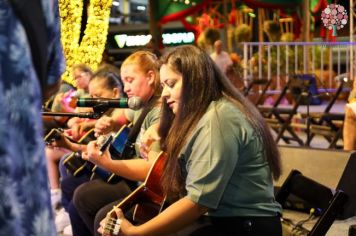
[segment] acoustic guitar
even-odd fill
[[[128,140],[131,125],[125,126],[124,124],[115,136],[107,136],[105,141],[101,142],[100,146],[101,146],[108,141],[110,141],[109,146],[109,150],[112,159],[117,160],[130,159],[134,154],[134,148],[133,144],[129,143]],[[91,179],[94,179],[95,177],[99,177],[109,183],[115,183],[121,180],[121,177],[97,165],[92,168],[92,174]]]
[[[60,140],[63,137],[69,139],[69,141],[76,143],[82,144],[86,144],[90,141],[95,139],[94,133],[94,129],[91,129],[87,132],[77,141],[74,140],[70,137],[65,134],[66,131],[64,129],[60,128],[53,128],[44,138],[46,145],[50,145],[52,142]]]
[[[162,188],[160,184],[164,166],[167,159],[165,152],[160,152],[157,158],[153,164],[143,184],[141,185],[122,201],[118,204],[108,213],[105,219],[105,224],[103,228],[103,235],[118,235],[119,231],[119,222],[115,212],[115,208],[119,208],[125,212],[134,206],[135,206],[133,217],[134,221],[140,224],[144,223],[151,219],[157,215],[162,211],[163,206],[165,202],[165,197]]]
[[[72,175],[76,176],[83,172],[83,170],[88,170],[88,174],[89,173],[93,167],[93,164],[92,166],[84,160],[81,157],[81,153],[79,152],[72,152],[63,162],[67,169]],[[63,137],[68,139],[72,142],[80,144],[86,144],[90,141],[95,139],[94,133],[94,129],[91,129],[77,141],[75,141],[69,137],[65,135],[64,136],[64,131],[61,129],[55,129],[57,128],[53,129],[48,133],[44,139],[45,143],[49,144],[53,142],[62,138],[62,135]]]
[[[116,183],[122,179],[122,178],[115,174],[97,165],[94,165],[92,162],[81,159],[81,152],[74,152],[69,155],[63,162],[64,165],[70,173],[74,176],[78,176],[84,174],[89,174],[91,180],[98,177],[104,180],[109,183]],[[101,142],[97,142],[100,147],[110,139],[109,150],[112,158],[116,160],[130,158],[130,154],[123,155],[125,152],[132,153],[132,147],[128,144],[127,140],[130,130],[131,124],[122,126],[120,130],[114,136],[108,135],[104,138],[106,140]],[[96,139],[100,141],[100,138]],[[104,136],[100,137],[103,139]]]

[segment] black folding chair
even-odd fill
[[[259,110],[269,126],[275,131],[276,135],[275,141],[278,143],[280,139],[289,144],[291,140],[297,142],[301,146],[305,145],[304,144],[303,140],[298,136],[292,126],[291,127],[293,116],[297,114],[297,110],[300,104],[307,89],[309,81],[302,81],[297,78],[291,77],[286,84],[282,89],[281,92],[272,107],[266,106],[258,106]],[[293,103],[291,107],[280,107],[281,103],[288,93],[294,93],[294,99]],[[289,135],[285,135],[286,131]]]
[[[332,225],[338,215],[342,213],[344,207],[348,200],[347,194],[340,190],[333,190],[305,176],[299,170],[292,170],[276,195],[276,200],[285,208],[289,208],[294,205],[297,205],[300,209],[303,205],[305,210],[314,209],[314,215],[319,217],[310,231],[304,228],[303,229],[304,233],[306,231],[308,236],[324,236]],[[294,199],[294,203],[290,200],[293,195]],[[299,227],[303,227],[300,224]]]
[[[344,113],[332,113],[331,110],[337,100],[340,96],[342,94],[345,82],[340,79],[338,88],[333,92],[327,92],[327,94],[332,96],[328,103],[323,112],[313,113],[305,113],[300,115],[307,120],[306,125],[294,124],[293,123],[293,127],[298,127],[304,129],[307,135],[307,138],[305,144],[306,146],[310,146],[311,142],[316,135],[320,135],[324,137],[329,143],[328,148],[337,148],[337,142],[342,136],[342,130],[344,117]],[[309,121],[309,126],[307,125]]]
[[[246,88],[243,89],[243,92],[244,96],[248,97],[256,106],[259,105],[261,105],[264,101],[267,90],[269,87],[272,81],[271,79],[262,78],[260,79],[253,79]]]

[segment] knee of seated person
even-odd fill
[[[87,184],[90,184],[90,182],[87,182],[82,184],[75,189],[73,196],[73,203],[76,208],[81,206],[81,205],[85,204],[85,200],[87,197],[91,197],[85,191]]]
[[[94,227],[96,228],[100,226],[100,222],[105,218],[109,210],[105,207],[102,208],[96,213],[94,223]]]
[[[95,184],[95,180],[91,181],[85,182],[78,186],[74,191],[72,200],[74,205],[79,209],[87,209],[91,208],[92,210],[92,204],[96,205],[95,204],[97,198],[101,196],[96,194],[101,191],[97,189]]]

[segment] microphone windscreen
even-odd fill
[[[141,101],[140,97],[132,97],[128,99],[128,107],[133,110],[138,110],[140,109],[142,105],[142,101]]]

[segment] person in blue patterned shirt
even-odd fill
[[[60,24],[57,0],[37,0],[43,14],[44,24],[44,37],[46,44],[41,44],[46,54],[46,62],[41,67],[45,69],[45,73],[41,74],[36,69],[36,60],[32,57],[35,53],[30,44],[31,37],[24,25],[31,22],[22,21],[17,11],[15,15],[14,0],[0,0],[0,127],[0,184],[1,188],[0,195],[0,235],[18,235],[55,236],[56,232],[50,198],[42,129],[41,108],[43,99],[50,96],[58,87],[60,78],[65,66],[62,47],[60,41]],[[34,14],[31,8],[26,7],[25,10],[29,11],[29,15]],[[29,2],[21,1],[22,6]]]

